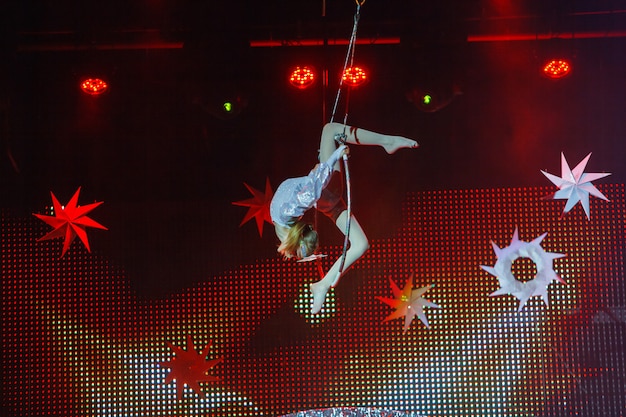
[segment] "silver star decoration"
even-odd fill
[[[555,185],[560,189],[548,197],[555,199],[567,199],[566,205],[564,209],[564,213],[569,212],[579,201],[581,204],[588,219],[590,218],[589,199],[589,194],[607,201],[609,200],[592,184],[592,181],[611,175],[611,173],[585,173],[584,170],[591,155],[590,152],[573,170],[571,170],[563,153],[561,153],[561,177],[556,176],[542,170],[541,172]]]

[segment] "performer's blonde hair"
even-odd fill
[[[304,246],[306,252],[305,256],[310,256],[317,250],[318,244],[318,235],[311,225],[305,222],[299,221],[296,224],[289,228],[289,231],[285,239],[281,243],[278,248],[278,252],[282,254],[285,259],[288,259],[297,256],[297,250]]]

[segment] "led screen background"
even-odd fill
[[[124,270],[95,245],[91,254],[76,242],[62,259],[60,241],[35,241],[49,230],[43,222],[4,210],[2,218],[3,407],[6,415],[27,416],[274,416],[315,408],[344,407],[376,407],[431,416],[557,416],[562,415],[617,416],[624,411],[626,363],[624,344],[624,186],[606,182],[597,186],[611,201],[591,200],[591,220],[587,220],[580,206],[562,216],[563,202],[542,199],[554,190],[549,187],[531,187],[410,192],[403,202],[401,224],[393,237],[371,241],[371,249],[339,283],[321,315],[309,317],[306,285],[317,277],[317,266],[296,264],[273,257],[228,270],[201,283],[158,299],[139,296],[130,286]],[[547,232],[542,244],[546,252],[567,254],[554,262],[554,269],[568,284],[551,283],[549,307],[536,296],[518,313],[518,301],[512,296],[488,297],[498,286],[497,279],[479,267],[497,261],[491,242],[502,248],[508,246],[517,227],[521,241],[530,241]],[[169,370],[158,364],[174,357],[167,343],[184,348],[189,335],[198,349],[208,346],[207,359],[224,358],[208,372],[221,380],[202,384],[205,399],[186,387],[182,400],[177,400],[175,383],[163,384]],[[442,308],[426,308],[430,330],[416,319],[403,334],[403,319],[383,321],[393,310],[375,297],[392,297],[391,280],[401,287],[411,276],[415,287],[435,284],[424,296]],[[520,258],[512,267],[519,280],[529,280],[535,265]],[[341,254],[339,245],[321,248],[333,258]],[[156,265],[168,260],[155,254]],[[98,209],[106,214],[106,203]]]

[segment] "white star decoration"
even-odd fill
[[[520,302],[518,312],[522,309],[530,297],[541,296],[545,304],[549,305],[547,290],[550,283],[554,280],[565,283],[555,272],[552,268],[553,260],[567,255],[556,253],[546,253],[540,244],[547,234],[547,232],[530,242],[519,241],[518,232],[516,227],[510,246],[500,249],[495,243],[491,242],[497,258],[496,264],[492,267],[481,265],[481,268],[498,278],[500,289],[494,292],[490,296],[509,294],[515,296]],[[525,282],[517,280],[510,270],[514,261],[520,257],[531,259],[535,264],[537,273],[532,280]]]
[[[592,183],[592,181],[611,175],[611,173],[585,173],[584,170],[591,155],[590,153],[572,170],[569,166],[563,153],[561,155],[561,177],[550,174],[542,170],[541,172],[555,185],[560,189],[549,197],[556,199],[567,199],[566,205],[564,209],[564,213],[568,212],[580,201],[588,219],[590,218],[589,201],[589,194],[593,195],[604,200],[609,201]]]

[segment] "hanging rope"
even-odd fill
[[[360,9],[366,0],[356,0],[356,11],[354,16],[352,33],[350,38],[338,89],[334,104],[330,121],[333,123],[343,87],[345,73],[348,67],[353,65],[358,24],[360,19]],[[338,273],[333,285],[337,282],[343,272],[349,243],[351,222],[351,187],[348,158],[345,154],[343,160],[344,171],[346,179],[346,183],[347,217],[343,250]],[[335,140],[341,143],[345,143],[347,138],[346,131],[348,113],[349,95],[347,93],[343,125],[343,133],[336,135]]]
[[[364,2],[364,0],[360,1],[362,2],[356,1],[357,6],[353,21],[353,27],[344,63],[343,70],[341,74],[339,85],[333,108],[330,122],[334,122],[334,121],[344,82],[344,76],[348,67],[353,65],[358,25],[360,18],[360,10],[361,6]],[[348,104],[346,99],[346,111],[344,117],[344,129],[347,120],[348,110]]]

